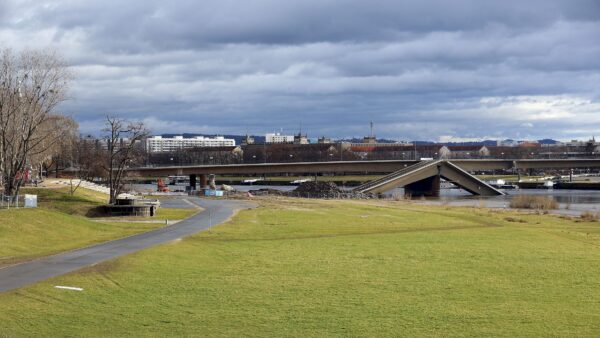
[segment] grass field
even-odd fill
[[[135,217],[125,219],[129,222],[115,222],[122,219],[105,219],[95,220],[85,216],[95,216],[94,209],[105,202],[106,196],[101,194],[81,188],[76,191],[75,195],[71,196],[66,188],[58,189],[26,189],[26,193],[38,194],[39,209],[22,209],[0,210],[0,267],[22,261],[42,256],[85,246],[150,230],[164,225],[160,223],[146,223],[138,222],[147,219]],[[166,219],[184,219],[199,211],[194,209],[159,209],[159,217],[153,218],[157,220]]]
[[[50,336],[253,336],[511,336],[596,336],[600,330],[600,224],[593,222],[578,222],[545,215],[529,215],[473,209],[416,206],[405,202],[355,202],[296,200],[265,201],[261,208],[242,212],[229,223],[180,241],[157,247],[18,290],[0,295],[0,336],[17,337]],[[83,292],[54,289],[54,284],[83,287]]]

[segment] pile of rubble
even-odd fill
[[[356,193],[350,190],[344,190],[339,188],[335,183],[331,182],[317,181],[318,182],[311,181],[300,184],[295,190],[288,193],[288,195],[294,197],[317,198],[346,199],[351,199],[372,198],[376,195]]]
[[[369,199],[378,198],[377,194],[365,193],[367,194],[357,193],[351,190],[340,189],[335,183],[322,181],[308,181],[300,184],[295,190],[286,192],[279,190],[269,188],[265,188],[253,190],[250,190],[244,194],[251,196],[283,196],[294,197],[313,198],[336,199]]]
[[[310,193],[315,194],[338,193],[340,192],[340,190],[335,183],[331,182],[317,181],[318,182],[312,181],[308,181],[300,184],[294,191],[296,193],[305,194]]]

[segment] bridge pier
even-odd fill
[[[205,174],[200,174],[200,189],[204,189],[206,188],[208,184],[207,175]]]
[[[439,197],[440,193],[440,176],[436,175],[404,186],[405,195],[413,197],[418,196],[435,197]]]
[[[195,174],[190,174],[189,176],[190,186],[189,184],[190,190],[191,191],[197,190],[196,189],[197,179],[197,175]]]
[[[569,182],[572,182],[573,180],[573,169],[569,169]]]

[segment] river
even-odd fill
[[[503,190],[507,195],[486,197],[472,195],[464,190],[448,188],[440,190],[440,197],[423,199],[419,198],[413,199],[416,203],[434,205],[467,206],[478,206],[490,208],[509,208],[510,200],[516,196],[521,195],[534,195],[551,196],[559,203],[559,209],[552,212],[567,215],[579,215],[584,211],[600,212],[600,191],[584,190],[564,190],[542,189],[519,189]],[[295,186],[251,185],[234,185],[233,188],[239,191],[245,191],[261,189],[274,189],[284,191],[291,191],[295,189]],[[139,192],[147,192],[156,191],[156,185],[150,184],[134,184],[133,189]],[[387,193],[388,196],[403,196],[404,192],[402,188],[397,188]],[[170,185],[169,187],[172,191],[179,190],[185,191],[185,185]]]

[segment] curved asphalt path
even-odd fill
[[[254,204],[248,202],[231,200],[207,200],[191,197],[187,200],[205,209],[203,212],[170,226],[139,234],[91,246],[6,267],[0,269],[0,293],[18,288],[53,277],[62,275],[84,267],[138,251],[146,248],[188,236],[225,221],[235,214],[239,210],[253,208]]]

